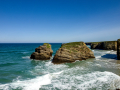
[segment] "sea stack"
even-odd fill
[[[117,42],[117,59],[120,60],[120,39],[118,39]]]
[[[47,43],[42,44],[44,45],[38,47],[38,48],[35,49],[35,52],[32,53],[30,59],[43,60],[49,60],[52,55],[53,51],[51,48],[51,45]]]
[[[57,64],[58,63],[64,63],[69,62],[67,63],[73,62],[77,60],[85,60],[89,58],[95,58],[94,55],[94,53],[88,48],[84,42],[73,42],[69,43],[63,44],[62,45],[58,50],[55,55],[52,62]]]

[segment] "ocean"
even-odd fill
[[[55,64],[51,63],[52,60],[54,55],[61,45],[61,43],[51,43],[53,52],[53,54],[50,60],[43,61],[37,60],[32,60],[30,59],[30,55],[34,52],[36,47],[37,47],[43,44],[41,43],[1,43],[0,46],[0,90],[106,90],[110,89],[113,90],[116,88],[120,88],[120,61],[116,60],[116,51],[110,50],[98,50],[93,49],[94,54],[96,58],[79,61],[77,61],[73,63]]]

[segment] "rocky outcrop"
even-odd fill
[[[91,49],[97,49],[110,50],[117,50],[117,41],[107,41],[103,42],[92,42],[91,45]]]
[[[52,62],[55,63],[62,63],[69,62],[73,62],[77,60],[85,60],[89,58],[95,58],[93,52],[88,48],[84,42],[71,42],[73,43],[68,43],[64,44],[59,48],[54,57]]]
[[[104,42],[103,45],[103,49],[106,50],[117,50],[117,41],[106,41],[108,42]]]
[[[103,42],[93,42],[95,43],[91,43],[91,49],[103,49]]]
[[[53,52],[51,48],[51,45],[47,43],[42,44],[44,45],[38,47],[38,48],[35,49],[35,52],[32,53],[30,58],[32,59],[41,60],[47,60],[51,58],[49,57],[51,57]]]
[[[118,39],[117,42],[117,59],[120,60],[120,39]]]

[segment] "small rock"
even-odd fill
[[[46,60],[50,59],[51,55],[52,57],[53,50],[51,49],[51,45],[47,43],[42,44],[44,45],[38,47],[38,48],[35,49],[35,52],[32,53],[30,59],[42,60]]]

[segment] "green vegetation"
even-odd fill
[[[103,42],[93,42],[90,44],[98,44]]]
[[[91,44],[95,44],[104,43],[114,43],[118,41],[102,41],[100,42],[91,42]]]
[[[61,48],[66,48],[67,49],[74,48],[78,48],[78,46],[83,46],[84,44],[84,42],[70,42],[72,43],[67,43],[61,46]]]
[[[47,43],[42,44],[47,46],[47,48],[50,48],[50,44],[48,43]]]
[[[114,43],[118,41],[116,41],[106,41],[103,43]]]
[[[84,48],[81,48],[82,51]]]

